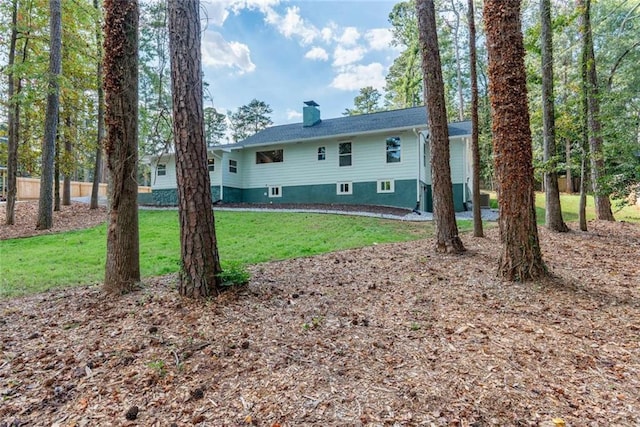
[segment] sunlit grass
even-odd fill
[[[416,222],[398,221],[367,217],[300,213],[268,212],[238,212],[220,211],[215,214],[218,245],[223,267],[228,263],[251,264],[274,260],[293,258],[370,245],[377,243],[411,241],[431,236],[433,232],[432,222]],[[103,279],[106,254],[106,225],[89,229],[50,235],[0,241],[0,297],[19,295],[43,291],[51,288],[84,284],[102,283]],[[160,275],[177,272],[180,266],[180,248],[178,215],[176,211],[140,211],[140,255],[141,273],[143,277]],[[460,221],[459,226],[462,232],[472,227],[470,221]]]

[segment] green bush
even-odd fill
[[[222,286],[232,287],[233,286],[240,286],[248,284],[251,278],[251,274],[247,270],[244,264],[237,262],[229,262],[223,270],[223,271],[217,275],[221,278]]]

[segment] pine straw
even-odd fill
[[[140,291],[117,298],[104,296],[98,287],[77,288],[0,301],[0,425],[16,420],[36,426],[186,425],[331,426],[415,426],[554,425],[553,418],[562,418],[569,426],[640,425],[640,226],[636,224],[592,222],[587,233],[552,234],[541,228],[544,257],[555,278],[540,284],[501,283],[495,277],[499,247],[496,229],[483,239],[462,236],[468,252],[461,256],[433,254],[433,240],[376,246],[307,258],[256,265],[250,285],[205,303],[181,299],[174,289],[175,275],[148,280]]]

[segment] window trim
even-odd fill
[[[156,167],[156,176],[166,176],[167,174],[167,164],[165,163],[158,163]]]
[[[336,194],[339,195],[352,195],[353,193],[353,182],[351,181],[342,181],[336,183]],[[345,191],[343,186],[346,186],[346,191]]]
[[[377,193],[394,193],[395,191],[395,180],[393,179],[381,179],[377,181]],[[382,187],[384,183],[388,183],[389,184],[388,189],[383,189]]]
[[[390,136],[385,139],[385,160],[386,164],[402,163],[402,142],[400,136]],[[398,161],[389,161],[389,156],[390,152],[398,152]],[[395,140],[393,139],[397,139],[398,144],[397,148],[390,150],[389,144],[390,140]]]
[[[272,186],[268,186],[268,197],[271,198],[281,198],[282,196],[282,186],[278,185],[274,185]]]
[[[353,166],[353,145],[351,141],[344,141],[338,143],[338,166],[341,167],[348,167]],[[340,151],[341,146],[345,144],[349,144],[349,153],[341,154]],[[341,162],[342,158],[348,156],[349,158],[349,164],[347,165],[342,165]]]
[[[234,159],[229,159],[229,173],[237,173],[238,165],[238,161]],[[233,165],[232,163],[233,161]]]

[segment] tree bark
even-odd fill
[[[565,173],[566,177],[566,181],[565,183],[566,187],[565,191],[570,194],[574,193],[573,179],[571,165],[571,153],[572,149],[571,145],[571,141],[568,137],[565,142],[565,154],[566,168]]]
[[[502,246],[497,276],[510,281],[524,281],[545,276],[547,272],[541,253],[538,236],[534,198],[534,179],[532,161],[532,147],[524,62],[524,51],[520,17],[520,0],[486,0],[484,4],[484,22],[486,30],[489,62],[489,89],[492,114],[492,127],[495,170],[498,183],[500,237]]]
[[[65,111],[65,119],[66,131],[64,137],[65,158],[63,172],[64,170],[62,205],[68,206],[71,205],[71,176],[69,164],[67,164],[72,152],[72,143],[71,139],[72,133],[72,126],[71,111]]]
[[[102,79],[103,81],[102,48],[102,38],[100,12],[99,0],[93,0],[93,5],[97,15],[96,29],[95,33],[97,50],[96,81],[98,99],[97,112],[97,132],[96,149],[92,188],[90,203],[90,209],[97,209],[99,197],[99,185],[101,181],[102,169],[102,148],[104,137],[104,93]]]
[[[54,160],[54,183],[53,187],[54,191],[54,212],[58,212],[61,210],[60,195],[60,159],[59,152],[60,154],[59,143],[59,139],[60,138],[56,137],[55,153]]]
[[[600,220],[615,221],[611,208],[611,204],[608,194],[604,194],[601,183],[605,169],[602,146],[602,142],[599,98],[592,32],[590,20],[590,0],[577,0],[576,5],[581,14],[581,23],[580,28],[583,41],[583,62],[586,66],[587,98],[588,108],[589,142],[591,166],[591,182],[594,195],[596,218]]]
[[[474,5],[474,0],[468,0],[469,43],[470,78],[471,82],[471,103],[472,137],[471,143],[472,153],[472,194],[473,216],[474,237],[483,237],[483,228],[480,202],[480,162],[478,116],[478,96],[477,63],[476,36]]]
[[[61,23],[61,5],[60,0],[49,0],[50,12],[50,41],[49,64],[49,78],[43,147],[40,186],[38,217],[36,226],[38,230],[50,229],[53,224],[53,184],[55,145],[58,121],[59,103],[59,84],[58,79],[61,72],[61,43],[62,38]]]
[[[17,28],[18,0],[13,0],[12,9],[11,31],[8,61],[8,78],[7,95],[9,103],[8,118],[8,153],[7,176],[7,188],[6,217],[5,221],[6,225],[15,225],[15,204],[17,197],[17,153],[19,133],[19,103],[15,96],[19,93],[20,84],[17,91],[15,88],[15,74],[14,70],[17,36],[18,33]]]
[[[553,58],[552,35],[550,0],[541,0],[540,4],[541,20],[542,74],[543,139],[543,158],[546,170],[544,174],[545,198],[545,223],[550,230],[558,232],[565,232],[569,230],[563,219],[560,201],[558,178],[556,167],[555,114],[553,84]]]
[[[194,298],[202,298],[218,294],[220,283],[219,275],[221,271],[216,239],[209,172],[207,165],[207,152],[204,137],[204,124],[200,29],[199,8],[199,0],[168,0],[168,17],[171,69],[173,112],[173,124],[176,154],[176,165],[179,208],[182,265],[180,274],[179,291],[181,295]]]
[[[459,253],[466,251],[459,236],[455,216],[450,165],[450,151],[443,82],[436,27],[434,0],[417,0],[416,5],[418,20],[420,46],[422,55],[422,65],[424,84],[424,99],[426,100],[431,144],[431,161],[433,196],[433,208],[436,233],[436,252]]]
[[[138,152],[137,146],[138,88],[138,0],[105,0],[105,41],[104,48],[105,94],[106,100],[105,121],[108,129],[105,147],[108,168],[111,178],[107,236],[107,256],[104,289],[109,293],[124,293],[130,291],[140,279],[139,258],[139,242],[137,188],[137,174]]]

